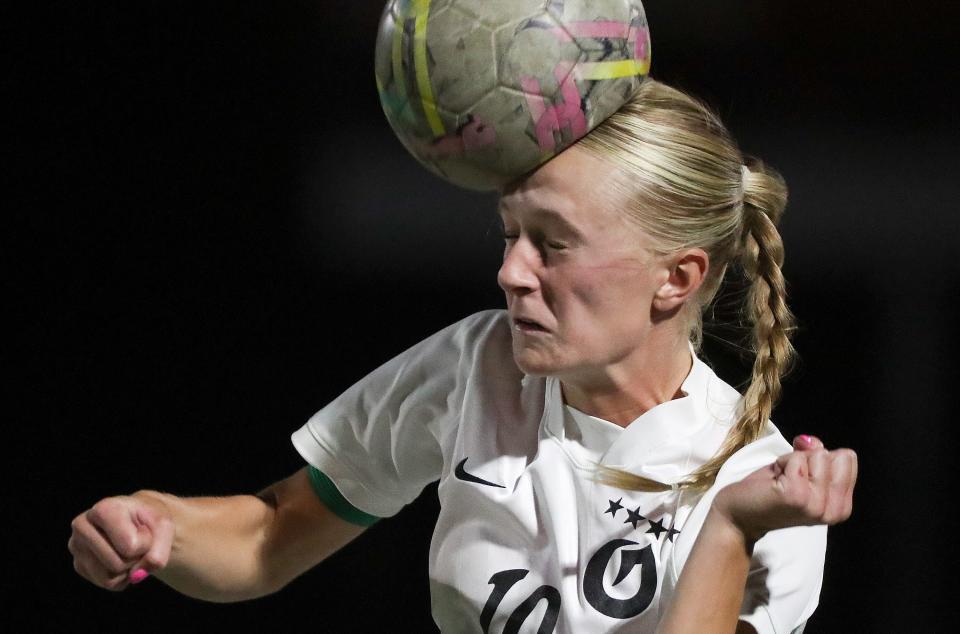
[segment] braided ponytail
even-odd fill
[[[743,235],[738,262],[749,285],[745,308],[748,320],[752,325],[750,348],[755,355],[751,380],[740,402],[738,418],[717,454],[689,476],[684,485],[696,489],[707,488],[713,483],[721,467],[733,453],[761,436],[764,427],[781,395],[781,379],[791,368],[796,352],[789,339],[795,328],[793,316],[786,303],[786,283],[781,269],[784,258],[783,244],[776,225],[786,206],[787,188],[781,176],[754,159],[743,171]]]
[[[734,452],[760,437],[781,392],[781,378],[788,372],[796,352],[790,342],[795,321],[786,303],[786,284],[781,270],[785,249],[776,226],[786,207],[787,189],[781,176],[755,158],[747,161],[720,120],[704,103],[654,80],[646,80],[632,101],[578,142],[581,147],[603,158],[611,158],[628,176],[615,186],[637,204],[627,211],[653,240],[662,254],[693,246],[703,248],[710,257],[710,270],[695,301],[687,304],[688,337],[698,350],[702,339],[702,314],[712,303],[727,269],[740,269],[750,286],[743,310],[752,330],[749,347],[755,355],[750,382],[738,405],[737,419],[716,455],[678,484],[672,486],[639,475],[600,465],[596,469],[596,480],[620,488],[643,491],[665,491],[676,487],[700,491],[712,486],[721,467]]]

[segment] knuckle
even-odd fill
[[[74,570],[83,578],[97,586],[101,587],[105,587],[103,578],[96,569],[91,567],[88,562],[80,558],[74,559]]]
[[[838,461],[842,461],[851,467],[855,471],[858,464],[858,456],[852,449],[839,449],[836,453],[836,458]]]
[[[116,562],[112,562],[104,565],[105,571],[111,576],[125,575],[126,569],[124,564]]]
[[[84,518],[84,523],[96,526],[102,526],[104,522],[104,509],[96,505],[87,511]]]
[[[832,525],[841,523],[845,521],[850,517],[852,509],[849,504],[839,504],[829,515],[829,521],[828,523]]]
[[[102,499],[95,503],[88,512],[88,514],[101,519],[117,510],[121,506],[120,498],[115,496],[110,496]]]
[[[114,505],[113,498],[103,498],[95,503],[89,510],[88,514],[98,517],[108,510]]]
[[[799,462],[803,462],[807,460],[809,453],[804,451],[794,450],[789,455],[788,461],[794,463]]]
[[[843,478],[836,480],[831,480],[828,484],[829,489],[832,495],[841,495],[846,489],[848,485],[847,478]]]
[[[830,451],[832,457],[836,459],[841,459],[845,460],[851,458],[853,453],[851,450],[844,448],[834,449],[831,453]]]
[[[113,545],[115,550],[122,558],[127,559],[134,557],[137,553],[138,547],[138,541],[135,536],[129,533],[127,533],[118,537],[116,541]]]
[[[818,520],[824,517],[828,512],[829,507],[825,496],[821,495],[812,495],[808,501],[805,510],[808,518]]]

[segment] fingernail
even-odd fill
[[[800,435],[799,437],[803,443],[804,443],[809,446],[813,444],[814,440],[812,436],[808,435]]]
[[[130,573],[129,579],[132,584],[137,584],[141,582],[149,576],[149,572],[142,568],[137,569]]]

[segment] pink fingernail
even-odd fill
[[[813,437],[809,435],[802,435],[798,437],[807,445],[811,445],[815,442],[814,441]]]
[[[129,579],[132,584],[137,584],[141,582],[149,576],[149,572],[142,568],[137,569],[130,573]]]

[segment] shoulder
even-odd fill
[[[453,342],[462,346],[478,344],[495,345],[509,344],[510,336],[509,319],[505,310],[499,309],[491,309],[474,313],[444,328],[424,341],[444,340]]]
[[[504,310],[487,310],[472,314],[436,332],[399,354],[391,363],[407,366],[413,361],[430,367],[439,364],[448,367],[452,364],[460,366],[468,365],[477,358],[490,355],[503,356],[503,351],[511,352],[511,343],[508,317]]]
[[[508,313],[502,309],[490,309],[474,313],[451,325],[447,330],[452,330],[459,336],[471,341],[483,341],[484,343],[496,345],[510,344],[511,338]]]
[[[498,401],[519,396],[525,376],[517,366],[513,357],[512,336],[509,318],[505,310],[487,310],[473,314],[450,327],[450,334],[456,342],[458,353],[458,373],[465,382],[467,390],[477,390]]]

